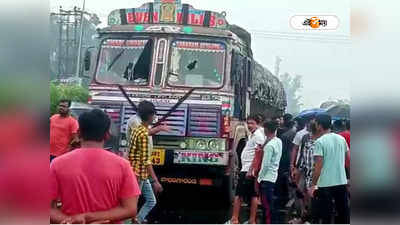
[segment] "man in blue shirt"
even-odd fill
[[[335,223],[344,224],[350,224],[350,214],[348,202],[347,181],[345,169],[345,160],[348,155],[347,153],[349,149],[345,140],[342,136],[331,132],[331,116],[327,114],[320,114],[316,116],[316,127],[320,137],[316,140],[313,153],[314,157],[315,166],[312,183],[309,193],[312,197],[316,196],[319,200],[320,212],[323,224],[330,223],[332,222],[333,199],[334,200],[338,217]]]
[[[270,224],[272,216],[273,208],[273,199],[275,183],[277,179],[279,166],[282,154],[282,141],[276,137],[276,133],[278,126],[277,121],[268,121],[264,123],[264,130],[267,140],[269,140],[263,149],[263,157],[260,172],[259,172],[257,181],[260,183],[260,190],[262,205],[265,211],[265,224]]]

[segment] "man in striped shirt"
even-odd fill
[[[314,158],[313,151],[315,140],[319,137],[317,133],[315,123],[315,119],[313,119],[307,124],[307,129],[309,133],[303,136],[300,147],[298,160],[295,166],[296,170],[294,175],[296,178],[297,187],[301,194],[296,196],[301,203],[300,206],[301,206],[302,216],[301,214],[302,223],[307,221],[312,222],[313,220],[317,221],[316,207],[315,202],[313,208],[312,207],[311,196],[308,195],[308,189],[311,188],[313,171],[314,167]]]

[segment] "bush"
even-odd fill
[[[63,84],[58,85],[53,83],[50,83],[50,107],[51,115],[56,114],[57,112],[57,108],[58,104],[61,99],[68,99],[72,101],[85,103],[87,102],[89,97],[89,93],[88,89],[85,88],[77,85],[61,85]]]

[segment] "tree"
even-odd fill
[[[327,109],[333,106],[340,105],[350,105],[350,101],[347,99],[335,99],[329,98],[329,99],[321,104],[320,108]]]
[[[300,91],[303,86],[302,85],[302,77],[299,75],[292,76],[288,73],[284,73],[286,74],[281,75],[281,81],[286,92],[287,98],[287,112],[293,114],[298,114],[302,105]]]
[[[72,101],[86,103],[88,100],[89,96],[89,92],[86,88],[76,85],[66,85],[60,84],[58,85],[52,82],[50,84],[50,109],[51,115],[55,114],[57,112],[57,108],[58,104],[61,99],[68,99]]]

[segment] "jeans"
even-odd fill
[[[350,211],[348,201],[348,193],[346,185],[338,185],[340,186],[325,187],[317,189],[318,205],[320,209],[318,213],[322,219],[322,224],[327,224],[332,223],[332,219],[333,205],[335,205],[335,208],[338,215],[337,220],[335,223],[340,224],[350,224]],[[334,199],[334,204],[332,203]]]
[[[154,207],[155,207],[156,203],[156,199],[153,191],[152,186],[149,179],[145,179],[147,180],[143,180],[139,181],[139,186],[141,190],[141,193],[144,199],[145,199],[145,203],[144,204],[137,215],[137,220],[139,223],[143,223],[147,216]]]
[[[285,207],[286,204],[289,200],[289,171],[283,170],[282,171],[278,171],[278,177],[276,183],[275,194],[277,198],[277,200],[278,206],[280,209]]]
[[[319,190],[315,191],[314,196],[315,197],[311,198],[310,207],[310,211],[309,218],[306,218],[306,221],[307,220],[313,224],[320,224],[321,222],[322,216],[321,210],[324,206],[320,204],[320,199],[318,195],[318,191]]]
[[[260,190],[262,206],[264,210],[264,215],[265,221],[262,221],[266,224],[271,224],[272,218],[273,213],[274,215],[274,201],[273,203],[274,195],[274,188],[275,184],[271,182],[266,181],[262,181],[260,184]]]

